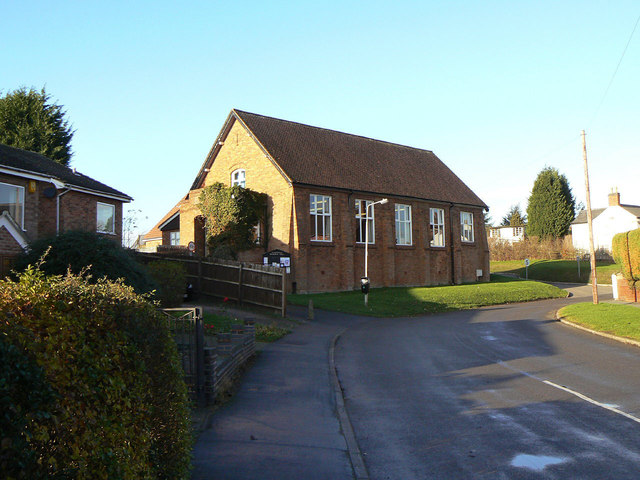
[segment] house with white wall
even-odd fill
[[[497,227],[491,227],[489,235],[493,239],[497,239],[506,241],[510,243],[518,242],[524,240],[525,236],[525,226],[499,226]]]
[[[616,191],[609,194],[609,206],[605,208],[592,209],[593,237],[595,250],[605,250],[611,253],[613,236],[619,233],[640,228],[640,205],[629,205],[621,204],[620,199],[620,194]],[[572,224],[572,233],[573,245],[576,250],[589,251],[589,233],[586,210],[581,210]]]

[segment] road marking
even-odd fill
[[[537,376],[513,367],[502,361],[498,360],[497,363],[505,368],[515,372],[521,373],[521,374],[555,388],[564,391],[592,404],[617,414],[621,415],[638,423],[640,423],[640,419],[617,408],[610,404],[603,403],[565,386],[557,384],[548,380],[543,379]]]
[[[544,380],[543,383],[567,392],[595,405],[621,415],[638,423],[640,423],[640,418],[636,417],[632,415],[622,411],[608,404],[602,403],[595,400],[589,397],[571,389],[567,387],[556,384],[547,380]]]

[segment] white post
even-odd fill
[[[372,219],[374,214],[373,206],[377,204],[386,204],[388,201],[387,197],[382,200],[375,202],[366,205],[365,210],[365,265],[364,277],[368,279],[368,252],[369,236],[368,219],[369,207],[373,208],[372,209]],[[365,293],[364,300],[365,306],[368,306],[368,293]]]

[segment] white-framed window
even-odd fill
[[[180,231],[171,231],[169,237],[170,235],[170,245],[175,246],[180,245]]]
[[[513,236],[516,237],[520,237],[524,235],[524,227],[518,226],[520,227],[513,227]]]
[[[104,233],[108,233],[115,234],[115,205],[97,202],[97,232]]]
[[[395,204],[395,215],[396,237],[396,245],[411,245],[412,243],[411,209],[411,205]]]
[[[332,241],[332,200],[330,196],[311,194],[310,197],[310,208],[311,238],[312,241],[321,241],[328,242]]]
[[[473,216],[473,214],[469,212],[460,212],[461,234],[461,241],[469,243],[474,241]]]
[[[356,243],[365,243],[367,232],[364,228],[368,228],[368,244],[375,244],[375,231],[374,212],[374,208],[367,208],[374,202],[369,200],[362,200],[356,199],[355,202],[356,234]]]
[[[246,187],[246,173],[244,169],[238,169],[234,171],[233,171],[231,175],[231,184],[232,186],[236,186],[236,185],[241,187],[244,188]]]
[[[430,246],[435,247],[444,247],[445,245],[444,211],[444,209],[436,208],[430,208]]]
[[[25,187],[4,183],[0,183],[0,214],[6,210],[9,214],[18,225],[24,230],[24,209]]]

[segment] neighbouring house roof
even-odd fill
[[[151,230],[142,236],[142,241],[148,241],[156,239],[161,239],[163,230],[179,230],[179,218],[180,208],[184,203],[188,201],[188,193],[178,201],[178,202]],[[174,224],[175,228],[168,228],[168,226],[174,222],[178,225]]]
[[[634,205],[628,205],[620,204],[619,206],[633,215],[640,218],[640,206]],[[572,223],[572,225],[578,224],[582,224],[587,223],[587,210],[581,210],[576,217]],[[592,209],[592,218],[595,219],[596,218],[609,207],[606,208]]]
[[[202,188],[207,172],[214,160],[224,138],[236,120],[243,124],[279,170],[292,184],[332,188],[437,201],[483,207],[488,210],[487,205],[431,151],[406,146],[293,122],[237,110],[232,110],[222,131],[194,181],[192,189]]]
[[[81,173],[60,164],[40,154],[0,144],[0,172],[23,177],[54,183],[57,188],[67,188],[101,196],[111,197],[126,202],[134,200],[130,196]]]

